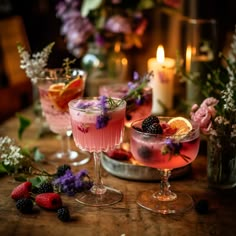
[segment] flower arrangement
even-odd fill
[[[208,183],[210,187],[223,189],[236,187],[236,106],[236,26],[235,31],[228,56],[226,56],[220,53],[220,57],[223,63],[209,74],[206,79],[205,84],[202,88],[207,96],[200,106],[196,104],[193,105],[190,114],[192,119],[200,124],[200,128],[203,134],[207,135],[208,140],[207,151],[207,167]]]
[[[142,48],[142,37],[148,25],[148,19],[145,14],[148,9],[152,9],[158,6],[162,6],[173,9],[179,8],[181,4],[181,0],[135,0],[137,1],[129,0],[98,0],[94,1],[88,0],[60,0],[56,6],[56,17],[60,19],[62,24],[60,29],[61,35],[65,37],[65,39],[68,51],[72,53],[77,58],[83,55],[86,50],[88,42],[95,42],[96,45],[108,48],[114,45],[116,41],[121,42],[122,49],[129,49],[133,47]]]
[[[219,64],[221,65],[208,74],[205,82],[202,86],[201,90],[202,89],[206,97],[200,106],[196,104],[193,105],[190,114],[192,119],[196,121],[200,124],[201,131],[205,134],[216,136],[226,136],[231,139],[236,139],[236,27],[234,32],[233,39],[228,56],[226,56],[220,53],[220,57],[223,63]]]
[[[56,6],[56,16],[62,21],[61,33],[65,38],[68,50],[77,57],[81,56],[86,48],[86,44],[91,38],[96,44],[101,45],[108,44],[118,39],[121,41],[124,48],[130,48],[134,46],[138,47],[142,47],[141,38],[147,26],[147,20],[143,12],[147,9],[153,8],[156,4],[156,0],[140,0],[136,1],[128,0],[98,0],[94,1],[86,0],[60,0]]]

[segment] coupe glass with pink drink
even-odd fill
[[[126,83],[115,83],[103,85],[99,86],[99,94],[104,96],[121,98],[125,100],[127,104],[126,109],[126,114],[125,127],[130,128],[132,122],[135,120],[147,117],[151,114],[152,104],[152,89],[150,86],[151,77],[153,77],[153,72],[150,72],[141,76],[135,71],[133,74],[133,80]]]
[[[135,159],[141,164],[150,167],[156,168],[160,173],[161,182],[160,183],[160,191],[150,190],[142,192],[138,197],[137,201],[138,205],[154,212],[165,214],[182,213],[192,208],[193,204],[193,200],[188,194],[182,193],[176,194],[170,190],[170,185],[168,181],[169,178],[173,169],[183,167],[194,161],[198,153],[200,141],[199,134],[199,127],[197,123],[182,117],[164,117],[150,116],[144,119],[138,120],[132,123],[131,137],[130,144],[132,153]]]
[[[103,185],[100,173],[101,159],[102,154],[119,146],[123,137],[126,103],[123,99],[111,98],[100,96],[102,97],[84,98],[73,100],[69,102],[69,108],[71,120],[73,136],[76,146],[85,151],[93,153],[94,159],[95,180],[92,188],[88,192],[82,193],[78,196],[77,201],[85,205],[98,206],[110,205],[122,200],[122,194],[119,190]]]
[[[85,71],[75,68],[70,69],[70,71],[66,73],[66,71],[62,68],[57,68],[53,69],[46,69],[44,78],[39,81],[37,85],[39,90],[41,106],[47,122],[51,131],[55,133],[60,135],[61,139],[61,150],[55,153],[53,161],[60,159],[64,161],[68,164],[77,165],[85,164],[89,161],[90,157],[87,153],[79,153],[70,149],[70,137],[72,133],[71,129],[71,125],[69,113],[68,108],[68,102],[73,99],[78,98],[83,96],[84,88],[87,75]]]

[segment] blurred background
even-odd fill
[[[30,81],[26,76],[24,71],[19,66],[19,56],[16,47],[16,43],[20,42],[33,53],[40,51],[51,42],[56,42],[48,62],[48,67],[60,67],[64,58],[77,58],[75,65],[79,67],[87,67],[83,63],[83,59],[88,50],[79,55],[68,49],[66,38],[61,31],[62,23],[61,19],[56,16],[56,6],[61,1],[51,0],[0,0],[0,123],[12,116],[17,112],[32,105],[33,100],[32,95],[32,85]],[[166,57],[175,57],[177,49],[184,58],[186,46],[185,40],[189,32],[189,28],[183,26],[192,22],[191,20],[215,21],[216,30],[213,41],[215,51],[227,51],[235,29],[236,19],[236,1],[232,0],[178,0],[160,1],[156,0],[157,5],[143,11],[147,21],[145,26],[145,30],[141,38],[142,45],[137,47],[126,48],[120,52],[118,56],[123,56],[127,59],[128,63],[125,73],[125,80],[128,81],[132,79],[132,73],[137,70],[141,75],[147,72],[147,60],[155,55],[158,44],[164,45]],[[93,80],[90,80],[86,93],[90,95],[93,86],[96,86]],[[126,0],[126,2],[133,2]]]

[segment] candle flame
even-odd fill
[[[165,60],[164,47],[161,45],[159,45],[157,49],[156,56],[157,62],[161,64],[163,64]]]

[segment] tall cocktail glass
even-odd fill
[[[93,186],[89,191],[78,194],[77,201],[83,204],[93,206],[102,206],[114,204],[122,199],[122,194],[119,190],[106,186],[103,184],[100,172],[101,160],[103,153],[111,150],[119,146],[123,137],[126,103],[124,100],[115,98],[108,98],[104,96],[99,97],[84,98],[73,100],[69,103],[69,109],[71,118],[73,137],[77,147],[85,151],[93,153],[94,159],[94,182]]]
[[[168,125],[168,121],[170,121],[171,117],[159,117],[159,124],[162,128],[162,130],[158,135],[143,131],[143,123],[144,119],[133,122],[132,125],[130,145],[132,154],[137,161],[143,165],[155,168],[159,171],[161,180],[160,183],[160,190],[150,190],[144,191],[137,197],[137,204],[146,209],[163,214],[176,214],[183,213],[193,207],[193,201],[191,196],[185,193],[175,193],[171,191],[169,182],[168,180],[171,175],[171,170],[185,166],[194,161],[198,153],[200,141],[199,134],[199,126],[195,122],[188,120],[193,129],[184,134],[183,132],[178,134],[178,126],[176,131],[174,130]],[[148,124],[148,130],[152,124]]]
[[[69,113],[68,108],[68,102],[73,99],[78,98],[83,96],[84,88],[87,75],[85,71],[75,68],[70,69],[69,73],[65,73],[65,71],[61,68],[56,68],[54,69],[49,69],[45,70],[45,77],[39,81],[37,85],[39,90],[41,106],[47,122],[50,129],[53,133],[60,135],[61,139],[61,150],[57,152],[53,155],[53,161],[60,160],[72,165],[81,165],[87,163],[91,156],[87,153],[80,153],[76,151],[72,151],[70,148],[70,137],[72,133]]]

